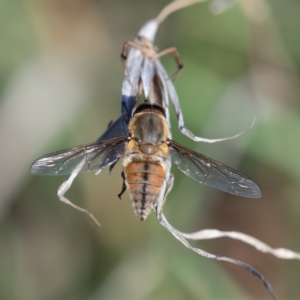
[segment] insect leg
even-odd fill
[[[171,190],[172,190],[174,182],[174,175],[170,173],[170,176],[168,181],[166,185],[165,191],[157,200],[155,204],[155,208],[157,216],[157,220],[158,219],[160,223],[161,222],[162,216],[162,210],[165,203],[167,197]]]
[[[136,42],[130,41],[126,41],[123,46],[121,56],[121,58],[124,62],[127,58],[127,50],[128,46],[135,48],[139,50],[144,53],[145,50],[144,50],[142,46],[138,45]]]
[[[178,52],[176,47],[170,47],[172,48],[168,48],[164,50],[163,50],[155,55],[154,59],[156,59],[163,56],[168,54],[172,54],[173,55],[175,60],[176,60],[178,66],[178,70],[171,76],[171,79],[174,80],[178,77],[181,72],[183,68],[183,64],[181,60]]]
[[[74,204],[65,197],[64,198],[64,194],[68,191],[72,184],[72,183],[78,174],[79,173],[72,173],[68,179],[69,180],[64,181],[58,189],[57,193],[59,200],[82,212],[87,214],[97,225],[99,227],[101,227],[100,223],[97,220],[90,212],[85,209],[78,206]]]
[[[122,195],[125,191],[126,190],[125,177],[124,171],[122,171],[121,175],[123,179],[123,183],[121,192],[118,194],[119,199],[121,200],[121,197]]]
[[[130,78],[130,76],[128,68],[126,63],[127,57],[127,50],[128,46],[131,47],[135,48],[139,50],[144,53],[144,51],[143,47],[132,41],[126,41],[123,46],[122,50],[121,57],[123,64],[126,76],[129,78]]]

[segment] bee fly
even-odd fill
[[[91,171],[99,172],[104,168],[114,164],[123,156],[123,163],[124,186],[122,192],[127,188],[130,194],[137,217],[142,221],[146,219],[152,208],[155,209],[157,203],[163,202],[172,178],[170,171],[172,162],[186,175],[198,182],[214,187],[229,193],[241,196],[256,198],[261,197],[261,191],[257,184],[242,174],[212,159],[191,150],[177,143],[169,138],[169,128],[165,118],[165,109],[157,104],[143,103],[136,108],[128,125],[129,133],[125,135],[112,138],[51,153],[40,158],[32,164],[31,173],[39,175],[57,175],[70,174]]]

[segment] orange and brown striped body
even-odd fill
[[[134,115],[129,124],[131,138],[126,147],[123,163],[126,186],[130,194],[137,217],[142,221],[146,219],[157,200],[164,196],[166,184],[170,171],[170,166],[169,149],[166,141],[168,137],[169,131],[164,117],[159,114],[151,112],[142,112]]]
[[[153,205],[158,197],[165,179],[165,170],[161,166],[150,161],[143,162],[133,162],[128,164],[124,170],[126,175],[127,186],[130,194],[133,201],[133,204],[136,214],[140,220],[144,220],[147,217],[151,210]]]

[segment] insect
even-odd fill
[[[128,125],[128,134],[117,136],[112,138],[51,153],[40,158],[32,164],[31,173],[39,175],[60,175],[91,171],[99,172],[105,167],[114,165],[123,156],[123,188],[119,196],[128,189],[137,217],[142,221],[146,219],[151,210],[164,203],[168,191],[172,188],[173,176],[170,172],[172,162],[186,175],[196,181],[219,189],[232,194],[246,197],[257,198],[261,196],[261,191],[257,184],[237,171],[201,154],[191,150],[170,139],[169,127],[166,118],[165,110],[161,105],[144,103],[137,106]]]

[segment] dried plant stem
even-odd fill
[[[177,230],[168,222],[163,214],[159,215],[161,216],[158,215],[158,220],[163,227],[167,230],[179,241],[187,248],[204,257],[217,260],[220,261],[226,261],[235,264],[244,268],[250,272],[255,276],[259,278],[270,294],[273,300],[277,300],[277,298],[270,283],[257,271],[252,267],[250,265],[238,260],[223,256],[218,256],[207,252],[199,248],[194,247],[190,245],[188,241],[185,238],[184,234],[183,234]]]
[[[167,16],[174,12],[178,10],[194,4],[201,2],[205,2],[208,0],[178,0],[171,3],[165,7],[163,9],[159,14],[156,19],[156,22],[159,24],[164,21]]]
[[[268,253],[282,259],[296,259],[300,260],[300,253],[295,252],[291,250],[284,248],[277,248],[275,249],[271,247],[263,242],[249,235],[240,232],[230,231],[222,231],[215,229],[206,229],[193,233],[181,233],[184,238],[192,240],[199,240],[219,238],[226,237],[238,240],[243,242],[252,246],[258,250],[264,253]]]
[[[69,180],[64,181],[59,188],[57,193],[59,200],[68,205],[69,205],[79,211],[87,214],[94,222],[98,227],[102,227],[101,226],[97,219],[95,218],[93,214],[92,214],[87,210],[76,205],[69,200],[65,197],[64,198],[64,194],[68,191],[72,184],[74,180],[77,176],[78,175],[78,171],[73,171],[68,179]],[[82,165],[84,161],[82,161],[81,164]]]

